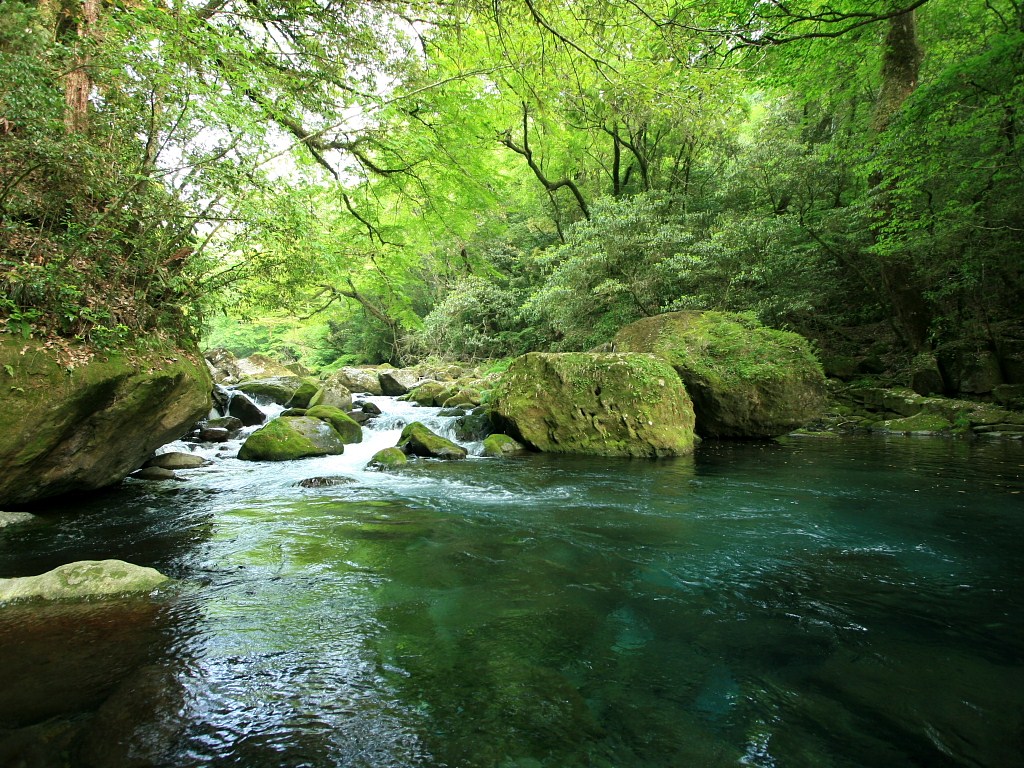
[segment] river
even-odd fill
[[[1024,448],[1019,443],[870,437],[785,439],[776,443],[703,443],[693,457],[654,461],[535,455],[506,460],[420,461],[392,474],[364,470],[371,453],[395,443],[401,422],[420,417],[443,429],[434,412],[379,398],[387,414],[342,456],[277,464],[238,462],[237,444],[202,450],[215,461],[173,483],[130,482],[36,522],[0,531],[0,577],[35,574],[72,560],[114,557],[157,568],[181,581],[153,597],[71,606],[12,605],[0,609],[0,766],[290,766],[514,768],[988,766],[1024,766]],[[333,477],[336,484],[309,488],[297,484],[308,477]]]

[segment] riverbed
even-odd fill
[[[38,522],[0,530],[0,577],[36,574],[71,560],[115,558],[158,568],[179,581],[151,597],[76,605],[0,607],[0,763],[48,766],[395,766],[608,768],[714,766],[1024,766],[1024,448],[1019,443],[871,437],[790,438],[768,443],[703,443],[694,456],[665,461],[531,455],[507,460],[421,461],[393,473],[366,471],[371,453],[394,443],[402,422],[421,417],[442,429],[434,411],[381,400],[387,415],[341,456],[277,464],[239,462],[236,444],[198,449],[214,462],[167,484],[129,481],[107,494],[64,505]],[[298,483],[316,477],[335,483],[307,489]]]

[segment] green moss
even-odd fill
[[[686,454],[692,451],[694,442],[692,405],[679,379],[666,361],[651,355],[576,353],[554,354],[531,353],[515,360],[495,390],[494,407],[497,425],[541,451],[612,456],[662,456]]]
[[[335,407],[319,405],[311,408],[305,413],[308,417],[315,418],[330,424],[341,437],[342,441],[347,444],[362,442],[362,427],[343,411]]]
[[[496,458],[501,458],[523,452],[525,448],[522,444],[509,436],[502,434],[490,434],[483,442],[483,455]]]
[[[890,432],[922,434],[936,434],[950,431],[953,426],[950,422],[941,416],[929,413],[920,413],[909,417],[884,421],[881,425],[882,430]]]
[[[420,422],[413,422],[403,429],[398,446],[404,453],[427,457],[446,459],[465,459],[468,453],[464,448],[434,433]]]
[[[796,334],[764,327],[748,316],[719,312],[676,312],[643,319],[621,329],[615,338],[615,346],[619,351],[652,353],[668,360],[683,381],[694,402],[699,434],[717,437],[771,437],[787,433],[819,416],[826,402],[824,375],[806,340]]]
[[[343,452],[344,446],[340,437],[329,424],[307,417],[275,419],[249,436],[243,444],[238,455],[239,459],[249,461],[281,461],[292,460],[306,457],[339,454]]]
[[[400,449],[396,447],[392,447],[381,450],[374,454],[367,466],[368,469],[378,469],[383,470],[392,469],[406,464],[408,460],[404,452]]]

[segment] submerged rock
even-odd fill
[[[254,461],[285,461],[314,456],[335,455],[343,453],[344,447],[341,437],[330,424],[307,416],[289,418],[278,418],[250,435],[243,444],[238,454],[239,460]]]
[[[643,319],[622,328],[613,340],[617,351],[653,353],[667,360],[677,372],[693,401],[698,435],[709,437],[746,438],[769,438],[784,434],[821,416],[826,403],[824,376],[807,340],[797,334],[768,328],[744,316],[729,313],[688,311],[669,313]]]
[[[138,592],[149,591],[168,581],[168,577],[152,568],[144,567],[118,560],[111,559],[100,561],[80,561],[64,565],[37,576],[0,579],[0,603],[16,600],[35,598],[48,600],[80,599]]]
[[[319,405],[309,409],[306,413],[308,417],[315,418],[330,424],[340,436],[343,442],[347,444],[362,442],[362,429],[356,421],[339,408],[326,405]]]
[[[556,354],[530,353],[513,361],[494,393],[495,420],[513,435],[540,451],[610,456],[656,457],[689,454],[694,448],[694,415],[690,400],[677,375],[664,360],[653,355],[601,353],[572,353]]]
[[[375,453],[367,465],[367,469],[372,470],[385,470],[401,466],[407,463],[407,458],[404,452],[398,447],[392,447],[381,450]]]
[[[353,479],[345,477],[325,477],[320,476],[303,479],[296,484],[303,488],[319,488],[328,487],[352,483]]]
[[[196,354],[179,350],[96,354],[84,348],[74,350],[84,357],[72,370],[60,360],[55,352],[34,340],[16,340],[6,335],[0,342],[0,368],[5,369],[4,399],[0,414],[0,504],[23,504],[58,495],[97,489],[118,483],[151,456],[156,448],[184,436],[210,410],[212,385],[206,365]]]
[[[436,434],[420,422],[413,422],[403,429],[397,448],[404,453],[418,456],[450,460],[464,459],[468,454],[467,450],[447,439]]]

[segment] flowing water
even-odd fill
[[[432,411],[379,400],[389,412],[342,456],[277,464],[238,462],[236,444],[204,451],[216,461],[173,484],[133,482],[34,524],[0,530],[0,576],[36,574],[70,560],[114,557],[158,568],[181,581],[153,597],[73,606],[14,605],[0,609],[0,765],[143,766],[589,767],[842,766],[1024,766],[1024,448],[1020,444],[877,438],[805,439],[762,444],[704,443],[694,457],[649,461],[535,455],[509,460],[421,461],[395,473],[366,472],[369,455],[395,443],[402,421],[427,417],[436,429],[447,427]],[[335,484],[305,489],[299,480],[332,477]]]

